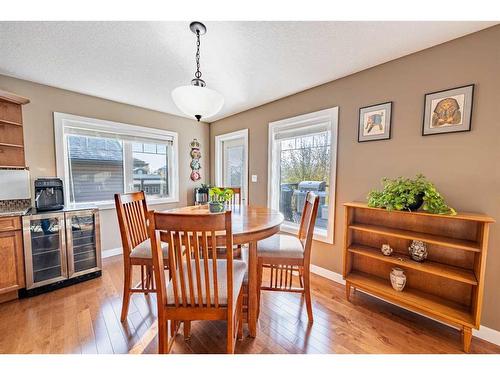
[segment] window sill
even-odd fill
[[[332,237],[330,237],[327,230],[315,229],[313,236],[313,239],[317,241],[332,244],[334,243]],[[281,225],[281,226],[280,230],[283,232],[292,234],[297,235],[298,233],[298,225],[292,225],[286,222]]]
[[[84,209],[90,206],[96,207],[100,210],[106,210],[115,209],[115,203],[112,201],[106,201],[104,202],[90,202],[77,204],[73,204],[72,207]],[[178,203],[180,202],[178,198],[162,198],[158,199],[147,199],[148,206],[153,206],[167,204]]]

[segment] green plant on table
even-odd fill
[[[214,202],[219,202],[224,203],[230,201],[234,193],[232,189],[227,188],[225,189],[221,189],[216,187],[212,187],[209,191],[209,196],[211,201]]]
[[[388,210],[406,210],[410,211],[417,210],[421,205],[423,210],[430,213],[456,215],[456,211],[447,205],[444,199],[437,190],[433,183],[427,180],[422,174],[418,174],[414,179],[402,177],[399,177],[394,179],[382,178],[383,191],[372,190],[368,195],[368,206],[375,207],[384,208]]]

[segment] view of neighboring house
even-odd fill
[[[151,168],[150,164],[139,157],[146,152],[141,147],[139,152],[124,152],[123,141],[113,139],[74,135],[69,135],[68,140],[68,154],[69,167],[72,171],[70,182],[71,201],[77,203],[110,200],[115,192],[124,190],[124,185],[128,180],[132,180],[133,191],[143,191],[149,195],[164,195],[168,193],[168,187],[166,181],[167,169],[166,165],[157,169]],[[133,159],[132,176],[128,176],[127,159]],[[134,150],[139,148],[133,146]],[[134,144],[140,146],[143,144]]]
[[[140,159],[134,158],[133,160],[134,166],[133,170],[134,188],[135,191],[143,191],[149,195],[165,195],[168,193],[167,189],[167,185],[165,182],[165,178],[167,169],[166,166],[162,167],[159,169],[152,171],[149,164]]]

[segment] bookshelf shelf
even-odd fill
[[[349,247],[348,251],[354,253],[381,261],[399,266],[413,269],[458,281],[472,285],[477,285],[477,280],[472,270],[432,261],[418,262],[413,261],[409,256],[398,253],[394,253],[390,256],[384,256],[379,249],[369,246],[353,244]]]

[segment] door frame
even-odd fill
[[[243,177],[243,189],[244,193],[241,198],[248,205],[248,188],[249,162],[248,158],[249,152],[248,129],[243,129],[236,131],[222,134],[215,136],[215,186],[223,186],[223,142],[236,139],[243,138],[243,142],[245,147],[244,153],[246,168],[246,173]]]

